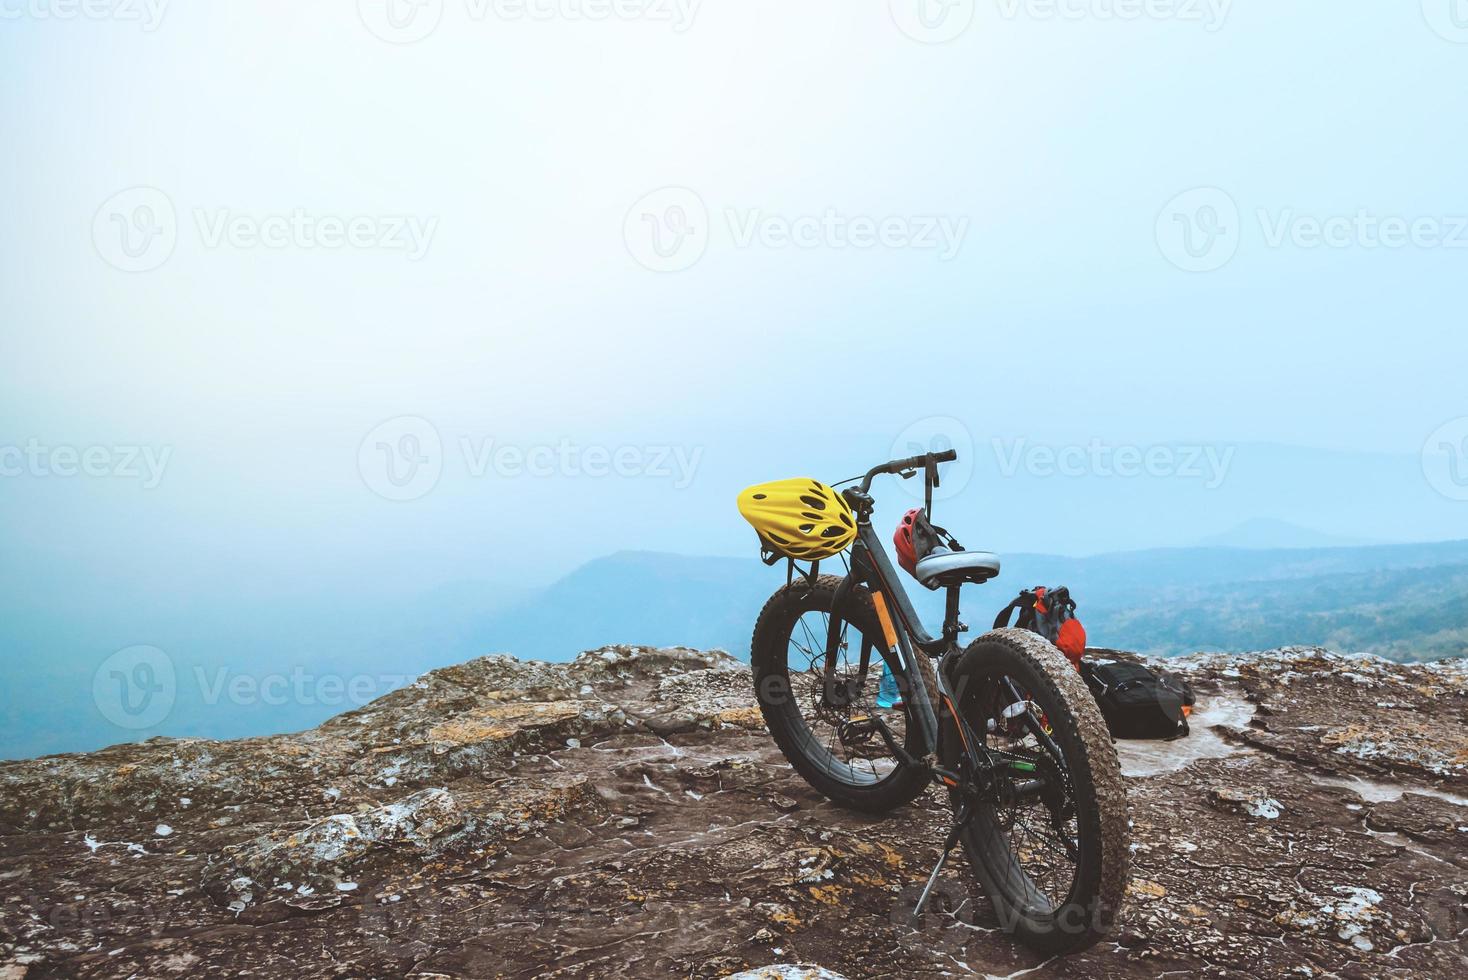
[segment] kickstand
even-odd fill
[[[921,916],[942,871],[953,849],[958,843],[960,835],[970,819],[972,806],[966,801],[960,809],[953,826],[946,839],[941,853],[914,908],[912,915],[915,921]]]

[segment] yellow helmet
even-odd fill
[[[755,485],[742,490],[737,498],[740,514],[756,529],[763,547],[781,556],[812,561],[835,555],[848,547],[856,535],[856,523],[850,508],[842,496],[824,484],[809,478],[798,478]]]

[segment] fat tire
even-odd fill
[[[755,626],[751,643],[751,658],[757,699],[771,735],[793,768],[817,791],[838,805],[867,813],[885,813],[911,802],[925,790],[931,779],[928,766],[900,766],[878,783],[859,786],[837,779],[806,753],[805,742],[810,731],[800,716],[798,700],[791,693],[787,658],[791,633],[801,615],[815,611],[831,612],[841,577],[823,574],[812,583],[801,579],[776,591],[764,605]],[[868,636],[881,638],[880,626],[868,591],[854,588],[841,614],[853,628]],[[921,737],[909,715],[905,748],[916,757],[922,756]],[[925,655],[917,655],[930,695],[937,690],[932,667]]]

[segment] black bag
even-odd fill
[[[1186,680],[1169,673],[1158,673],[1140,665],[1123,662],[1098,662],[1083,659],[1080,665],[1082,675],[1091,690],[1113,737],[1127,739],[1174,739],[1189,734],[1188,715],[1195,701],[1194,693]]]

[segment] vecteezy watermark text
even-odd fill
[[[405,252],[410,261],[419,261],[426,255],[438,226],[438,218],[412,215],[358,215],[347,217],[329,214],[315,214],[303,208],[272,214],[239,213],[228,208],[194,210],[193,215],[200,239],[206,248],[228,247],[238,249],[261,247],[270,249],[373,250]]]
[[[1233,0],[995,0],[1001,17],[1008,20],[1025,19],[1040,21],[1167,21],[1198,24],[1210,33],[1223,28]]]
[[[101,715],[117,727],[131,731],[157,727],[169,716],[179,699],[181,687],[191,680],[194,685],[186,701],[212,707],[225,703],[241,706],[280,706],[289,704],[335,708],[358,707],[414,681],[417,675],[384,673],[347,675],[313,672],[302,666],[260,674],[241,673],[225,665],[210,670],[200,665],[181,676],[172,657],[156,646],[140,645],[120,649],[102,661],[94,672],[92,686],[93,700]]]
[[[253,249],[405,254],[409,261],[419,261],[427,255],[439,226],[438,217],[407,214],[341,214],[301,207],[278,211],[241,211],[229,207],[195,208],[191,212],[193,231],[203,249],[244,251]],[[173,255],[181,235],[185,234],[172,198],[157,187],[137,186],[115,193],[97,209],[92,226],[93,243],[101,259],[124,272],[144,272],[159,268]]]
[[[15,21],[26,19],[41,21],[113,21],[121,23],[136,23],[143,32],[153,32],[160,26],[170,0],[0,0],[0,20]]]
[[[572,23],[639,22],[669,25],[674,33],[683,33],[691,28],[702,0],[463,0],[456,5],[441,0],[357,0],[358,13],[363,26],[377,38],[393,44],[410,44],[424,39],[436,32],[448,8],[454,16],[475,23],[493,20],[501,23],[550,22]]]
[[[710,211],[701,196],[690,188],[670,186],[646,194],[631,207],[624,218],[623,236],[630,255],[642,266],[656,272],[677,272],[691,267],[704,256],[717,230],[736,249],[862,250],[900,250],[935,254],[939,261],[950,261],[960,253],[971,224],[967,215],[927,214],[895,214],[871,215],[829,207],[814,213],[772,213],[760,208],[723,208],[721,226],[710,218]]]
[[[0,478],[68,478],[77,477],[139,480],[144,489],[154,489],[160,484],[173,454],[172,446],[122,445],[47,445],[34,437],[22,444],[0,445]]]
[[[1205,445],[1113,445],[1096,438],[1084,445],[1056,446],[1030,443],[1026,438],[1007,440],[995,438],[991,443],[1000,474],[1011,478],[1022,472],[1035,477],[1093,477],[1129,479],[1143,477],[1200,480],[1206,489],[1215,489],[1224,483],[1237,447]]]
[[[669,479],[676,489],[684,489],[691,483],[702,455],[702,447],[663,445],[581,445],[565,438],[556,443],[524,446],[497,443],[491,438],[476,440],[461,436],[459,444],[469,475],[480,478],[488,474],[506,478],[528,477],[543,478],[555,476],[603,478],[607,477]]]
[[[1154,231],[1160,252],[1170,263],[1188,272],[1212,272],[1228,264],[1251,236],[1251,224],[1258,226],[1258,241],[1267,249],[1397,250],[1411,248],[1421,250],[1458,250],[1468,248],[1468,215],[1398,215],[1360,208],[1348,213],[1308,213],[1292,207],[1254,209],[1248,222],[1234,197],[1218,187],[1200,187],[1178,194],[1159,212]]]
[[[225,666],[209,671],[196,665],[192,672],[204,705],[214,706],[226,702],[237,705],[263,704],[269,706],[296,705],[337,707],[346,705],[359,706],[413,681],[416,675],[400,674],[359,674],[348,676],[330,673],[318,674],[296,665],[288,672],[276,672],[260,675],[237,673]]]
[[[957,255],[969,228],[968,216],[924,215],[875,217],[843,214],[831,207],[819,214],[789,216],[767,214],[761,209],[726,209],[725,217],[735,247],[743,249],[758,245],[770,249],[793,247],[803,249],[871,249],[876,248],[936,251],[940,260],[949,261]]]
[[[587,444],[566,438],[552,442],[520,443],[503,442],[494,437],[461,434],[450,445],[465,474],[472,478],[609,478],[665,480],[681,491],[694,481],[704,447],[650,443],[609,445]],[[450,454],[435,424],[419,416],[400,416],[375,426],[358,446],[358,470],[366,487],[388,500],[403,501],[418,499],[435,489]]]
[[[972,26],[979,7],[1005,21],[1066,22],[1090,21],[1130,23],[1144,21],[1199,25],[1207,32],[1216,32],[1224,26],[1233,0],[993,0],[991,12],[988,3],[980,4],[973,0],[887,0],[891,18],[901,32],[914,40],[927,44],[941,44],[956,39]]]

